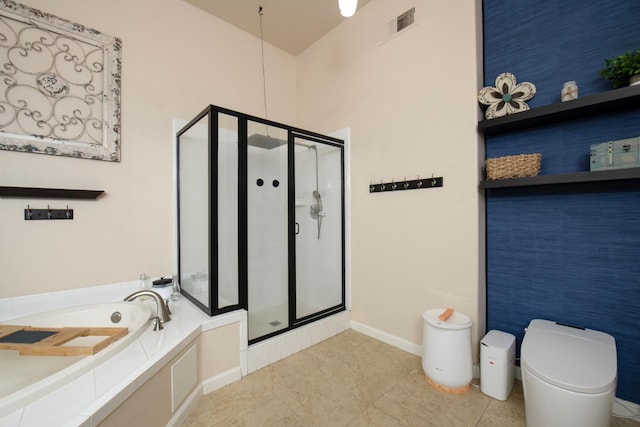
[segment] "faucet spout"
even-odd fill
[[[143,296],[148,296],[154,299],[156,303],[157,307],[156,318],[159,318],[160,322],[163,323],[169,322],[171,319],[169,310],[165,302],[159,294],[153,291],[149,290],[142,290],[132,293],[123,300],[129,302]],[[162,329],[161,327],[158,329]]]

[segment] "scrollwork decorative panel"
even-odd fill
[[[121,44],[120,39],[9,0],[0,0],[0,149],[112,161],[120,161],[120,112]]]

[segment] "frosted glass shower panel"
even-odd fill
[[[239,308],[239,243],[238,232],[239,150],[238,117],[220,112],[206,110],[178,133],[177,145],[178,163],[178,219],[179,259],[178,270],[183,293],[210,315]]]
[[[296,274],[296,319],[301,319],[338,306],[343,303],[343,186],[342,147],[314,142],[314,140],[296,136],[295,141],[295,219],[297,232],[295,242]]]
[[[208,233],[202,231],[209,229],[209,202],[208,161],[209,152],[208,129],[208,116],[204,116],[178,137],[178,178],[179,230],[179,265],[180,283],[183,290],[200,303],[208,308],[210,299],[209,290],[209,261],[210,257]]]
[[[264,336],[289,327],[288,308],[288,167],[287,134],[285,129],[247,121],[247,220],[248,330],[249,340]]]

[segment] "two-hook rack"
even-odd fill
[[[414,180],[407,180],[406,177],[402,180],[398,181],[393,180],[390,182],[376,184],[370,183],[369,188],[369,193],[374,193],[390,191],[396,191],[431,188],[439,187],[443,187],[443,177],[434,177],[432,173],[431,178],[420,178],[420,176]]]

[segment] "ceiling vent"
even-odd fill
[[[412,28],[415,24],[415,7],[408,10],[387,23],[382,25],[379,30],[379,45],[381,45],[407,29]]]

